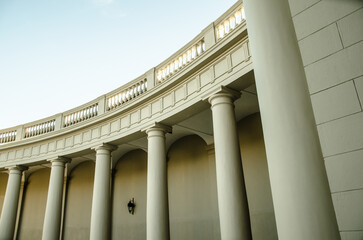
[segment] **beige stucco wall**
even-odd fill
[[[41,239],[47,197],[49,182],[50,172],[50,168],[44,168],[33,173],[29,176],[25,185],[24,193],[23,204],[21,212],[21,217],[19,225],[18,239],[31,240],[36,240]]]
[[[311,0],[307,1],[295,0],[289,0],[291,12],[304,65],[324,158],[338,223],[342,238],[352,240],[363,239],[363,136],[363,40],[363,1],[359,0]]]
[[[126,154],[118,161],[114,171],[113,186],[112,222],[112,239],[146,239],[146,204],[147,170],[147,153],[142,150],[135,150]],[[128,212],[127,203],[134,197],[135,205],[135,211],[133,215]]]
[[[192,135],[180,139],[169,148],[168,155],[168,187],[169,205],[170,227],[170,235],[171,239],[201,239],[211,240],[214,239],[220,239],[216,184],[216,176],[214,156],[209,158],[205,142],[199,137]]]
[[[65,203],[65,209],[64,226],[63,235],[65,240],[89,239],[90,229],[90,224],[92,196],[93,191],[94,173],[95,164],[91,161],[87,161],[80,164],[75,168],[71,172],[68,179],[66,200]]]
[[[240,144],[242,162],[250,214],[252,235],[254,240],[278,239],[272,200],[268,169],[265,150],[261,121],[259,113],[247,117],[238,122],[237,126]]]
[[[1,217],[3,203],[6,190],[7,183],[8,179],[8,174],[6,173],[0,173],[0,215]]]

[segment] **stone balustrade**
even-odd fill
[[[25,129],[25,133],[24,138],[27,138],[37,136],[46,133],[51,132],[55,130],[55,124],[56,120],[55,119],[51,119],[51,120],[27,127]]]
[[[131,84],[131,86],[127,86],[118,91],[117,92],[116,94],[112,94],[111,96],[107,98],[107,109],[108,111],[114,109],[119,106],[139,96],[147,91],[147,79],[142,79],[144,80],[138,81],[135,83]]]
[[[194,62],[198,62],[198,59],[202,59],[206,52],[214,48],[218,41],[233,32],[239,28],[241,29],[245,27],[244,20],[244,10],[239,1],[214,22],[207,27],[199,34],[182,48],[156,67],[151,69],[141,76],[117,89],[83,105],[62,113],[43,119],[19,126],[7,129],[0,130],[0,145],[8,144],[52,132],[56,132],[63,129],[68,129],[70,126],[86,124],[87,120],[107,114],[112,114],[113,110],[120,109],[121,106],[127,103],[134,102],[133,100],[148,96],[148,92],[165,81],[173,79],[173,82],[178,80],[183,74],[182,72],[186,73],[193,68]],[[242,46],[245,56],[249,56],[248,49],[248,41]],[[144,111],[139,114],[143,115]],[[134,120],[130,119],[129,122]]]
[[[16,140],[17,130],[13,130],[9,131],[0,133],[0,143],[4,143],[11,142]]]
[[[160,83],[170,77],[181,69],[188,65],[191,62],[202,54],[206,49],[204,39],[201,39],[191,46],[186,50],[169,63],[158,70],[157,71],[157,79],[158,83]]]
[[[216,25],[217,26],[215,30],[216,32],[217,40],[219,40],[223,38],[232,31],[246,19],[244,11],[244,7],[242,6],[243,7],[239,8],[233,12],[226,18]]]
[[[77,123],[87,120],[98,115],[98,103],[96,103],[82,109],[69,114],[64,116],[64,121],[63,126],[66,127],[70,126]]]

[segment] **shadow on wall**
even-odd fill
[[[193,135],[184,137],[173,143],[168,152],[168,182],[169,204],[170,228],[170,239],[220,239],[219,223],[219,219],[217,201],[216,175],[214,158],[209,158],[205,142],[198,136]]]
[[[3,204],[4,199],[5,195],[6,189],[8,178],[8,174],[6,173],[0,173],[0,216],[1,216]]]
[[[147,176],[147,153],[140,149],[129,152],[121,157],[115,168],[113,178],[112,227],[112,239],[146,239],[146,210]],[[129,213],[127,205],[131,198],[134,198],[135,204],[135,210],[133,215]]]
[[[50,168],[46,168],[36,171],[29,176],[25,184],[24,189],[24,195],[20,219],[19,223],[18,238],[19,240],[23,240],[41,239],[46,205],[49,184],[50,172]]]
[[[88,161],[80,164],[72,170],[69,176],[68,180],[66,197],[63,236],[63,240],[78,240],[89,239],[90,235],[90,225],[92,202],[93,191],[94,173],[95,165],[93,161]]]
[[[252,236],[254,240],[273,240],[278,239],[275,217],[273,206],[270,183],[267,162],[266,154],[263,135],[260,114],[256,113],[249,116],[239,121],[237,125],[241,154],[244,175],[248,200],[251,224]]]

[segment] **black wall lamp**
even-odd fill
[[[128,210],[130,214],[134,215],[134,211],[135,207],[134,198],[132,198],[128,203],[127,208],[128,206]]]

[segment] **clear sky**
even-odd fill
[[[236,2],[236,0],[192,0],[174,1],[158,0],[152,1],[134,0],[0,0],[0,130],[44,118],[79,106],[127,83],[163,61],[188,42]]]

